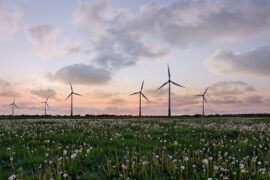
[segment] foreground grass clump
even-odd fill
[[[231,179],[270,179],[270,119],[260,118],[204,118],[180,118],[160,119],[156,118],[106,119],[72,120],[68,119],[42,120],[0,120],[0,179],[128,179]]]

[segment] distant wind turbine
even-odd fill
[[[171,83],[177,86],[184,88],[183,86],[176,83],[171,80],[171,76],[169,66],[168,64],[168,81],[166,82],[160,87],[155,91],[157,91],[167,84],[169,84],[168,93],[169,94],[168,97],[169,95],[168,100],[168,116],[171,117]]]
[[[147,97],[143,94],[142,89],[143,91],[144,82],[143,80],[140,91],[138,92],[136,92],[129,95],[132,95],[139,94],[139,117],[141,117],[141,96],[142,96],[149,102],[150,102]]]
[[[15,103],[15,96],[13,101],[14,102],[8,105],[11,106],[12,114],[13,117],[14,115],[14,107],[18,108],[16,104]]]
[[[45,117],[46,115],[46,111],[47,107],[49,107],[48,103],[49,95],[46,100],[46,101],[40,103],[44,103],[44,109],[45,107],[44,112]]]
[[[206,94],[209,88],[206,88],[206,89],[203,94],[194,95],[197,96],[202,97],[202,115],[204,116],[205,115],[204,108],[204,102],[208,103],[205,97]]]
[[[70,96],[71,98],[71,116],[73,116],[73,93],[74,95],[83,96],[79,94],[74,92],[72,86],[71,82],[68,83],[70,83],[71,93],[67,96],[66,101]]]

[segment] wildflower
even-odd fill
[[[8,180],[12,180],[16,179],[16,175],[11,175],[8,179]]]
[[[123,163],[122,168],[123,169],[127,169],[127,165],[126,167]]]
[[[145,165],[149,163],[147,161],[143,161],[143,165]]]
[[[208,159],[203,159],[203,161],[202,162],[206,165],[208,165]]]
[[[76,153],[74,153],[71,155],[71,159],[74,159],[76,157]]]
[[[260,168],[259,171],[260,172],[263,174],[265,174],[266,170],[267,172],[266,168]]]
[[[68,176],[65,172],[63,175],[64,179],[65,178]]]
[[[65,150],[63,150],[63,154],[66,155],[67,153],[67,151]]]
[[[185,166],[181,166],[181,170],[185,170]]]
[[[239,164],[240,169],[244,169],[244,164]]]

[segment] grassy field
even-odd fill
[[[86,119],[48,119],[0,120],[0,179],[120,179],[216,179],[270,179],[270,118],[210,117],[206,118],[201,117],[197,118],[160,118]]]

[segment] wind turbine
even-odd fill
[[[206,89],[203,94],[194,95],[197,96],[202,97],[202,114],[204,117],[205,112],[204,114],[204,102],[208,103],[207,102],[207,101],[205,97],[205,95],[207,92],[209,88],[206,88]]]
[[[11,105],[12,113],[12,117],[14,114],[14,107],[18,108],[17,107],[17,105],[15,103],[15,96],[14,98],[13,103],[9,104],[10,107]]]
[[[72,86],[71,82],[69,82],[70,84],[71,92],[67,97],[65,100],[67,100],[70,96],[71,98],[71,116],[73,116],[73,93],[74,95],[83,96],[79,94],[74,92]]]
[[[143,94],[142,89],[143,91],[144,82],[143,80],[140,91],[138,92],[136,92],[129,95],[132,95],[139,94],[139,117],[141,117],[141,96],[142,96],[149,102],[150,102],[147,97]]]
[[[177,86],[184,88],[183,86],[176,83],[171,80],[171,76],[169,66],[168,64],[168,81],[166,82],[160,87],[155,91],[157,91],[167,84],[169,84],[168,93],[168,117],[171,117],[171,83]]]
[[[40,103],[44,103],[45,108],[44,106],[45,110],[44,108],[45,112],[44,110],[44,114],[46,117],[46,108],[49,107],[48,103],[49,95],[46,100],[46,101]]]

